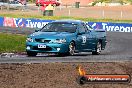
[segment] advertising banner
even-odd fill
[[[28,19],[20,18],[16,18],[4,17],[3,26],[14,27],[28,28],[41,28],[48,23],[54,21],[52,20],[47,20],[33,19]]]
[[[3,19],[1,16],[0,21],[0,26],[5,26],[14,27],[29,28],[41,28],[48,23],[53,21],[55,20],[48,20],[34,19],[17,18],[4,17]],[[99,30],[99,29],[103,30],[102,29],[107,31],[118,32],[132,32],[132,24],[128,23],[118,23],[104,22],[87,22],[88,24],[92,26],[95,30]]]
[[[87,23],[93,27],[93,28],[97,30],[102,29],[106,30],[107,31],[120,32],[132,32],[132,24],[126,23],[116,23],[102,22],[89,22]]]
[[[2,17],[0,17],[0,26],[3,26],[3,22],[4,18]]]

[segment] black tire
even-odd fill
[[[66,56],[68,54],[62,53],[57,53],[57,56],[62,57]]]
[[[63,56],[74,55],[75,51],[75,44],[76,43],[72,42],[69,44],[68,51],[67,53],[59,53],[56,55],[60,56]]]
[[[38,54],[35,52],[31,52],[27,51],[27,55],[30,56],[36,56]]]
[[[100,54],[102,49],[102,45],[101,42],[98,42],[96,47],[96,51],[92,52],[92,55],[99,55]]]
[[[81,76],[80,75],[77,79],[77,83],[81,85],[84,85],[86,83],[87,79],[85,77]]]
[[[75,43],[73,42],[72,41],[69,45],[69,49],[68,54],[70,55],[74,55],[75,53]]]

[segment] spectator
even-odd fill
[[[54,7],[50,4],[44,9],[47,10],[54,10]]]
[[[54,8],[50,3],[48,6],[47,5],[43,14],[45,16],[53,16],[53,12]]]

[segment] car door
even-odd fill
[[[84,23],[82,23],[78,26],[77,39],[77,45],[76,43],[77,47],[76,48],[80,51],[84,51],[87,47],[87,42],[88,44],[87,37],[87,30],[85,26],[84,27]]]
[[[87,47],[86,45],[87,49],[86,47],[87,51],[90,51],[95,47],[96,43],[96,39],[95,34],[94,36],[92,30],[94,29],[89,25],[85,25],[85,26],[87,30],[86,34],[87,36]]]

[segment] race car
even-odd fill
[[[59,0],[36,0],[36,6],[40,6],[38,5],[44,6],[48,6],[50,4],[54,6],[59,6],[60,4]]]
[[[39,53],[55,53],[59,55],[74,55],[75,53],[82,52],[92,52],[93,55],[99,55],[101,52],[101,50],[104,50],[106,45],[106,34],[105,30],[94,30],[91,26],[84,22],[79,20],[56,20],[58,21],[53,21],[47,24],[42,28],[38,30],[34,31],[36,32],[31,34],[27,37],[26,44],[26,51],[28,56],[36,56],[38,52]]]

